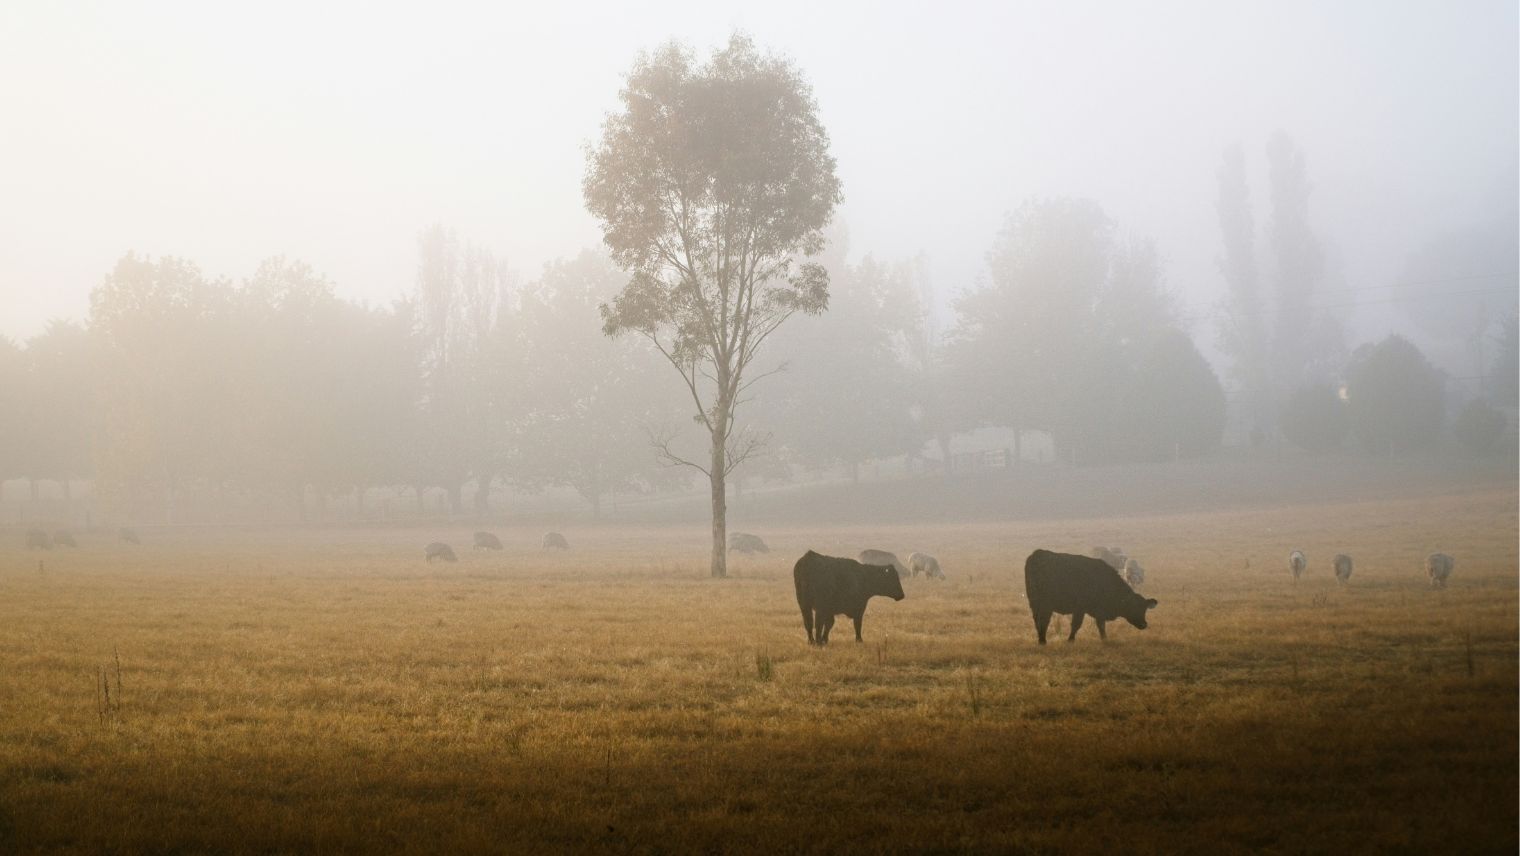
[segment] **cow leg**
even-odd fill
[[[1068,642],[1074,641],[1078,631],[1082,625],[1085,615],[1083,612],[1077,611],[1072,614],[1070,633],[1068,638]]]
[[[820,612],[816,618],[818,642],[820,646],[827,644],[833,623],[833,617]]]
[[[1105,622],[1104,620],[1095,618],[1096,625],[1100,636],[1100,640],[1106,642]]]
[[[857,642],[863,642],[862,632],[863,616],[854,618],[853,619],[854,629]]]
[[[1051,611],[1046,611],[1042,612],[1034,612],[1034,621],[1040,645],[1045,645],[1047,632],[1051,616]]]
[[[814,623],[812,609],[802,605],[801,610],[805,630],[810,644],[816,644],[814,632]]]

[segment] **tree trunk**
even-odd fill
[[[477,484],[473,499],[473,507],[477,516],[483,518],[490,513],[489,499],[490,487],[494,478],[494,474],[483,474],[477,480]]]
[[[711,576],[715,578],[726,578],[726,514],[725,453],[723,432],[715,430],[712,441],[710,477],[712,509],[712,545]]]

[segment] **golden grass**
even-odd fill
[[[43,557],[8,546],[0,554],[0,851],[787,851],[1290,851],[1515,852],[1517,820],[1517,533],[1514,489],[1483,489],[1429,498],[1092,521],[767,531],[771,556],[735,559],[736,579],[704,579],[702,528],[601,528],[569,532],[577,550],[561,556],[536,550],[537,531],[502,530],[505,554],[464,553],[458,565],[423,564],[420,547],[443,531],[349,530],[154,532],[135,550],[98,538]],[[1121,545],[1148,566],[1147,594],[1161,600],[1147,632],[1120,625],[1105,646],[1087,626],[1075,644],[1038,647],[1022,591],[1022,560],[1034,546],[1079,550],[1098,543]],[[939,554],[950,580],[910,582],[904,602],[872,601],[862,644],[808,649],[791,589],[790,565],[805,548],[848,555],[865,546]],[[121,651],[120,713],[102,717],[96,679]],[[1437,548],[1458,558],[1449,590],[1427,589],[1422,558]],[[1358,561],[1350,586],[1335,586],[1328,558],[1344,550]],[[1310,573],[1294,586],[1285,557],[1294,546],[1309,553]],[[469,525],[447,538],[466,547]]]

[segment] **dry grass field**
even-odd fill
[[[1087,520],[759,529],[775,552],[734,561],[735,579],[707,580],[701,527],[568,527],[574,551],[548,555],[535,548],[540,529],[501,528],[505,553],[468,553],[470,525],[424,529],[148,530],[139,549],[84,535],[80,550],[26,553],[17,535],[0,547],[0,852],[626,852],[811,850],[1033,852],[1516,852],[1517,832],[1517,521],[1513,486],[1486,486],[1425,497]],[[1160,600],[1146,632],[1120,625],[1103,645],[1090,624],[1074,643],[1038,647],[1022,591],[1022,560],[1035,546],[1082,551],[1092,544],[1120,544],[1149,568],[1145,593]],[[848,555],[865,546],[939,554],[950,580],[909,582],[904,602],[872,601],[861,646],[843,625],[826,651],[806,646],[789,571],[805,548]],[[1458,558],[1449,590],[1428,589],[1421,560],[1438,548]],[[461,550],[458,565],[423,564],[421,544],[443,536]],[[1357,558],[1351,585],[1337,587],[1328,567],[1335,551]],[[1309,554],[1310,573],[1295,586],[1285,556],[1295,546]]]

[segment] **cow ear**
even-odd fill
[[[1146,600],[1146,608],[1153,608],[1158,605],[1158,601],[1153,598]]]

